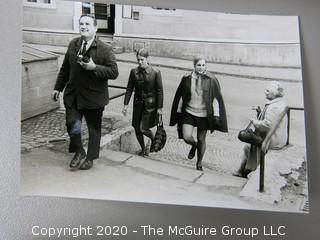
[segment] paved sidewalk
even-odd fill
[[[22,193],[28,195],[43,195],[81,198],[163,203],[203,206],[240,208],[281,211],[301,211],[301,197],[297,196],[285,202],[273,205],[272,200],[267,203],[263,201],[257,201],[262,197],[254,197],[259,182],[255,180],[246,194],[247,198],[239,197],[245,183],[245,179],[233,177],[230,173],[238,167],[243,144],[236,140],[237,131],[231,130],[228,134],[216,133],[209,135],[207,140],[208,144],[207,150],[203,160],[204,172],[195,171],[195,160],[190,160],[186,158],[189,148],[182,140],[178,139],[174,128],[167,128],[168,139],[165,148],[157,153],[151,153],[149,158],[142,158],[131,153],[115,152],[105,148],[101,150],[101,159],[95,162],[94,168],[88,171],[82,171],[72,172],[67,169],[71,156],[67,151],[67,137],[64,131],[63,111],[59,110],[50,112],[22,122],[21,187]],[[112,116],[104,118],[104,138],[111,135],[120,128],[125,126],[129,123],[118,115]],[[295,147],[291,153],[280,153],[275,159],[294,162],[296,157],[304,156],[304,148]],[[279,178],[268,183],[268,186],[277,186],[276,197],[268,196],[268,199],[279,199],[280,189],[283,185],[283,178]],[[87,135],[84,129],[85,140]]]
[[[29,119],[22,122],[21,127],[21,152],[29,151],[44,146],[54,146],[55,143],[63,143],[66,149],[68,138],[65,125],[65,112],[62,110],[54,110]],[[203,161],[204,167],[220,173],[230,175],[240,165],[240,155],[242,151],[243,144],[237,140],[237,130],[230,129],[229,133],[214,132],[212,135],[208,133],[207,142],[207,149]],[[166,127],[167,135],[167,143],[163,150],[157,153],[152,153],[151,158],[165,161],[194,168],[196,162],[196,158],[192,160],[187,159],[187,155],[190,147],[182,140],[177,138],[176,128],[172,127]],[[103,118],[102,129],[102,134],[107,135],[117,129],[130,126],[130,119],[124,119],[121,115],[109,113]],[[87,125],[83,123],[82,130],[84,144],[86,144],[88,137]]]
[[[290,82],[302,82],[302,73],[301,68],[287,68],[271,67],[249,66],[231,64],[211,63],[207,64],[209,71],[210,71],[218,75],[223,75],[241,78],[260,80],[276,80]],[[166,67],[179,69],[188,71],[193,69],[193,64],[191,60],[187,60],[170,58],[150,56],[150,60],[153,65],[161,67]],[[66,47],[46,45],[28,44],[37,48],[59,54],[65,54],[66,50]],[[116,54],[116,57],[118,61],[133,63],[136,63],[136,58],[135,53],[131,52],[124,52],[126,53]]]
[[[248,66],[232,64],[228,64],[216,63],[209,62],[207,65],[208,70],[218,75],[223,75],[242,78],[260,80],[277,80],[291,82],[302,82],[302,75],[301,68],[286,68],[270,67]],[[150,62],[154,65],[161,67],[167,67],[179,69],[188,71],[193,69],[193,62],[190,60],[177,59],[171,58],[160,57],[150,56]],[[136,63],[135,54],[133,53],[122,53],[116,55],[118,61],[129,62]]]
[[[99,160],[95,162],[93,168],[88,171],[69,171],[67,167],[71,156],[67,153],[61,152],[48,148],[41,147],[22,155],[21,170],[21,194],[30,196],[34,195],[109,200],[142,202],[170,204],[248,209],[254,209],[276,211],[300,211],[296,206],[288,206],[284,208],[247,198],[239,197],[238,195],[245,181],[236,177],[221,175],[215,173],[208,170],[201,172],[190,168],[182,167],[146,158],[142,158],[135,155],[116,152],[108,150],[103,150]]]

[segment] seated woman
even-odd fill
[[[263,110],[258,114],[257,119],[251,119],[256,132],[264,139],[269,131],[275,123],[279,117],[281,113],[285,110],[287,106],[283,100],[284,90],[280,83],[275,80],[267,85],[265,92],[265,96],[267,101]],[[232,175],[246,178],[249,173],[257,168],[258,163],[256,157],[256,147],[250,144],[246,144],[243,151],[240,168]],[[280,123],[278,127],[271,138],[269,145],[267,149],[279,149],[283,148],[286,144],[287,138],[287,116],[285,116]]]
[[[207,130],[213,131],[218,130],[224,132],[228,132],[225,107],[221,92],[219,83],[215,76],[207,71],[206,61],[202,58],[197,58],[193,60],[194,70],[182,77],[174,98],[171,111],[170,126],[178,125],[178,132],[179,138],[183,138],[185,142],[192,146],[187,158],[192,159],[197,151],[197,158],[196,169],[202,171],[202,161],[206,148],[206,138]],[[197,130],[197,141],[193,137],[193,131],[196,126]],[[181,110],[178,109],[180,105],[181,102]]]
[[[149,52],[145,49],[141,49],[137,51],[136,57],[138,63],[138,67],[132,69],[130,73],[125,96],[124,101],[123,114],[126,115],[127,111],[127,107],[133,91],[135,91],[134,97],[133,108],[132,125],[135,130],[136,137],[141,147],[140,157],[148,155],[149,151],[144,143],[144,135],[151,139],[151,147],[150,152],[152,150],[154,135],[150,128],[155,127],[159,119],[157,114],[162,114],[163,102],[163,90],[161,74],[159,70],[150,66],[149,61]]]

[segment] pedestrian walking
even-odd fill
[[[127,113],[127,108],[133,91],[135,90],[133,106],[132,125],[135,130],[136,137],[141,147],[140,156],[145,156],[149,154],[148,146],[145,146],[144,140],[144,136],[148,137],[151,141],[150,153],[154,151],[154,134],[150,128],[155,127],[159,120],[159,115],[162,115],[163,101],[163,89],[161,73],[158,69],[152,67],[149,62],[149,52],[145,49],[141,49],[137,51],[136,55],[138,67],[131,69],[124,100],[124,106],[122,111],[125,116]]]
[[[269,131],[276,123],[282,113],[286,110],[287,106],[283,99],[284,93],[284,89],[278,81],[273,81],[267,85],[265,91],[266,104],[262,111],[258,111],[257,119],[250,119],[253,125],[255,130],[255,134],[262,137],[263,140]],[[246,144],[243,149],[240,167],[233,175],[246,178],[248,174],[256,169],[259,163],[258,163],[256,155],[256,150],[257,146],[248,144]],[[285,116],[280,122],[274,133],[271,138],[269,145],[268,144],[267,149],[279,149],[283,148],[286,144],[287,140],[287,116]],[[260,107],[257,109],[261,109]]]
[[[188,159],[193,159],[197,151],[197,158],[196,169],[202,171],[202,161],[206,148],[206,138],[207,130],[211,130],[211,134],[215,130],[226,132],[228,132],[226,112],[219,82],[213,74],[207,71],[206,59],[201,58],[195,58],[193,62],[194,67],[193,71],[183,76],[175,95],[172,106],[170,120],[170,126],[178,125],[178,132],[179,138],[183,138],[185,142],[191,146],[188,156]],[[194,139],[193,134],[194,128],[197,128],[197,140]]]
[[[70,137],[69,152],[74,152],[75,154],[69,165],[71,169],[78,169],[86,170],[91,168],[93,164],[93,160],[99,157],[101,134],[102,115],[105,105],[109,103],[108,84],[108,79],[116,79],[118,75],[118,69],[115,56],[113,53],[111,45],[106,44],[96,38],[97,24],[96,19],[90,15],[82,15],[79,20],[79,29],[81,37],[77,37],[70,42],[62,65],[58,75],[52,96],[54,100],[57,100],[60,92],[64,91],[64,103],[66,110],[66,121],[67,131]],[[84,149],[81,137],[81,128],[83,115],[85,119],[88,127],[89,135],[88,149],[86,154]]]

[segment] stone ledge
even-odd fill
[[[270,150],[265,157],[265,171],[264,188],[264,192],[259,192],[259,186],[260,166],[253,172],[248,176],[249,178],[247,183],[242,190],[239,195],[243,197],[247,197],[251,198],[272,204],[280,202],[282,198],[281,193],[281,188],[285,186],[287,182],[284,175],[293,175],[295,177],[296,170],[300,167],[305,159],[305,154],[303,151],[299,151],[299,147],[295,146],[290,146],[280,150]]]

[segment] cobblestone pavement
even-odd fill
[[[21,123],[21,151],[30,150],[35,147],[47,146],[51,146],[64,141],[68,142],[68,137],[65,125],[65,115],[64,110],[51,111],[33,118],[26,120]],[[208,131],[207,138],[207,147],[203,162],[204,168],[230,175],[235,170],[239,167],[241,159],[242,149],[244,144],[237,139],[238,130],[229,128],[229,133],[223,133],[216,131],[212,134]],[[167,142],[165,147],[159,152],[150,154],[150,158],[187,166],[194,168],[196,163],[196,157],[190,161],[187,157],[190,147],[182,140],[177,138],[176,128],[167,126],[169,119],[169,114],[165,114],[164,117],[165,128],[167,132]],[[104,135],[117,128],[123,126],[130,124],[130,119],[132,111],[132,102],[128,107],[128,117],[124,118],[121,114],[122,104],[123,99],[119,98],[111,101],[109,105],[105,109],[102,127],[102,134]],[[82,128],[84,144],[86,144],[88,138],[88,134],[86,125],[84,122]],[[300,147],[298,151],[304,151]]]
[[[212,134],[208,131],[207,138],[207,147],[203,162],[203,167],[222,173],[230,174],[237,169],[240,164],[241,156],[243,145],[237,138],[238,130],[232,129],[229,128],[229,133],[223,133],[216,131]],[[176,127],[168,127],[170,113],[164,113],[163,119],[167,133],[167,142],[164,148],[159,153],[150,153],[150,158],[163,160],[189,166],[194,167],[196,163],[196,157],[190,161],[187,157],[190,147],[182,139],[178,139],[177,136]],[[121,113],[121,108],[123,99],[119,98],[111,101],[107,107],[107,111],[113,112],[119,114]],[[128,107],[128,116],[131,116],[132,110],[132,102]]]
[[[64,110],[54,110],[48,112],[29,119],[25,120],[21,122],[21,152],[31,150],[32,148],[44,146],[50,146],[58,142],[68,141],[69,138],[66,130],[65,121],[65,114]],[[108,134],[115,129],[122,126],[127,123],[122,120],[119,116],[110,116],[106,117],[103,117],[102,124],[102,135]],[[88,130],[84,120],[83,119],[82,128],[82,133],[84,144],[86,144],[88,137]]]
[[[65,124],[65,114],[63,110],[54,110],[26,120],[21,123],[21,152],[31,150],[36,147],[51,146],[51,147],[66,140],[66,144],[62,144],[67,146],[68,136]],[[239,153],[241,153],[241,144],[235,144],[236,140],[236,131],[232,131],[227,134],[223,133],[214,132],[214,134],[208,134],[207,139],[207,150],[203,162],[204,167],[220,172],[230,174],[239,164]],[[186,157],[189,151],[189,145],[185,144],[183,140],[177,138],[177,134],[175,128],[166,126],[168,136],[166,146],[160,152],[150,154],[150,158],[157,159],[194,167],[196,159],[190,160]],[[111,131],[128,123],[118,114],[112,114],[106,112],[107,117],[103,117],[102,134],[107,134]],[[88,137],[88,131],[85,123],[82,124],[82,131],[84,144],[86,144]],[[110,111],[112,110],[120,113],[116,103],[114,103],[106,110]]]
[[[237,131],[233,131],[231,130],[228,134],[215,132],[207,135],[207,148],[203,160],[203,164],[204,168],[205,168],[226,174],[230,174],[237,169],[240,163],[243,144],[237,140]],[[195,168],[196,162],[196,157],[190,161],[187,157],[190,147],[181,139],[177,139],[177,133],[171,129],[169,131],[167,127],[167,142],[164,148],[159,152],[150,154],[150,157],[154,159],[159,159],[190,166],[190,167]]]

